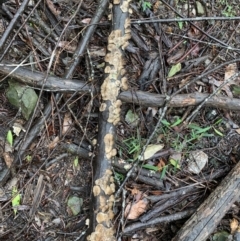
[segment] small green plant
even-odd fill
[[[9,130],[7,134],[7,141],[12,147],[13,143],[13,135],[11,130]]]
[[[178,21],[180,22],[177,22],[180,30],[184,29],[183,28],[183,21]]]
[[[225,5],[226,7],[224,11],[222,11],[222,14],[226,17],[232,17],[236,16],[236,11],[233,6],[228,3],[228,0],[222,0],[220,1],[221,5]]]
[[[137,158],[141,151],[141,149],[143,145],[141,137],[138,131],[137,137],[131,137],[123,141],[123,142],[127,149],[127,153],[131,155],[133,155],[134,161]]]
[[[116,172],[114,172],[114,179],[119,182],[120,182],[124,180],[124,175],[120,173]]]
[[[152,4],[151,3],[147,1],[141,0],[141,6],[143,11],[145,12],[146,10],[151,8]]]
[[[32,160],[32,156],[31,155],[27,155],[25,159],[26,159],[27,162],[31,162]]]
[[[76,156],[73,162],[74,167],[77,168],[79,164],[78,156],[77,158]]]
[[[191,142],[196,140],[200,140],[203,137],[209,137],[214,136],[213,134],[209,134],[207,131],[211,129],[211,126],[203,128],[195,124],[191,124],[187,127],[191,130],[189,139],[187,139],[187,142]]]
[[[176,172],[178,168],[179,170],[181,169],[178,161],[173,159],[170,159],[169,161],[170,163],[164,166],[161,171],[160,179],[163,179],[165,177],[166,173],[167,169],[168,171],[169,166],[172,166],[174,168],[173,171]]]
[[[12,205],[15,216],[17,212],[16,206],[19,206],[20,205],[21,197],[17,189],[17,187],[13,186],[12,191]]]

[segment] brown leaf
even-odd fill
[[[201,32],[194,26],[191,26],[191,27],[187,34],[190,38],[197,38],[201,36]],[[199,28],[200,26],[199,27],[200,24],[199,23],[195,23],[195,26],[196,24]]]
[[[230,64],[226,67],[224,79],[225,80],[229,79],[230,77],[237,73],[237,67],[236,63],[232,63],[234,64]],[[232,81],[228,83],[230,85],[235,83],[235,80]]]
[[[64,117],[63,125],[62,130],[62,134],[64,135],[68,130],[72,124],[72,120],[71,115],[70,113],[66,113]]]
[[[157,166],[159,169],[160,172],[166,164],[165,163],[162,158],[161,158],[158,163]]]
[[[235,130],[239,135],[240,133],[240,128],[236,129]]]
[[[54,138],[54,139],[48,146],[49,149],[53,149],[55,146],[56,148],[56,146],[59,141],[59,137],[58,136]]]
[[[229,97],[232,98],[233,98],[233,95],[229,87],[230,84],[226,84],[226,85],[222,87],[222,91],[223,89]],[[212,84],[213,84],[218,87],[224,82],[222,81],[218,81],[214,78],[210,76],[209,79],[209,83]]]
[[[51,0],[46,0],[48,6],[52,13],[56,16],[57,16],[62,12],[58,10]]]
[[[8,168],[10,168],[12,164],[13,160],[13,157],[9,154],[11,153],[5,152],[4,151],[3,156],[4,160]]]
[[[146,211],[148,204],[148,200],[146,198],[142,198],[144,199],[137,201],[139,202],[134,202],[133,204],[129,203],[126,208],[125,211],[125,217],[128,219],[132,220],[137,218]]]

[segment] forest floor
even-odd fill
[[[178,0],[139,0],[130,2],[131,38],[124,52],[125,68],[128,85],[118,96],[122,102],[120,120],[116,126],[115,145],[117,154],[112,163],[116,192],[125,180],[120,196],[115,200],[113,225],[116,231],[116,240],[160,240],[171,241],[186,221],[238,162],[240,155],[240,78],[238,74],[240,67],[240,19],[234,18],[240,15],[239,0],[202,1]],[[108,39],[112,22],[108,19],[112,8],[107,8],[95,27],[91,35],[85,34],[98,9],[98,2],[89,0],[79,1],[29,1],[11,28],[11,24],[25,2],[9,0],[2,3],[0,26],[0,177],[0,240],[53,241],[70,241],[85,240],[91,211],[92,176],[95,158],[98,154],[97,143],[99,128],[99,109],[101,102],[100,87],[104,79],[104,70]],[[240,198],[225,215],[207,240],[232,240],[240,222]],[[125,179],[129,169],[135,164],[134,170],[129,178]],[[160,222],[159,217],[167,218]]]

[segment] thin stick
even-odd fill
[[[181,18],[163,19],[159,19],[156,15],[156,18],[147,19],[143,20],[133,20],[132,19],[131,24],[137,24],[154,23],[162,23],[177,22],[181,22],[188,21],[186,22],[195,21],[206,21],[210,20],[219,21],[227,21],[240,20],[240,17],[203,17],[187,18],[181,17]]]

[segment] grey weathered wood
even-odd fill
[[[184,225],[177,234],[171,241],[203,241],[207,239],[217,226],[226,213],[231,207],[235,201],[239,198],[240,194],[240,161],[233,169],[224,179],[221,183],[210,195],[191,217]]]

